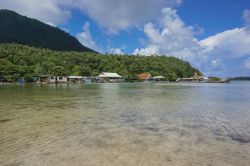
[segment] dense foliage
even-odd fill
[[[222,79],[218,77],[209,77],[209,81],[215,81],[213,82],[219,81]]]
[[[41,22],[37,20],[28,18],[20,15],[12,11],[6,10],[0,10],[0,43],[17,43],[42,48],[46,48],[54,50],[65,51],[84,51],[91,52],[92,50],[86,47],[82,46],[78,40],[72,36],[58,28],[50,26]]]
[[[170,80],[175,80],[179,77],[187,77],[192,76],[195,70],[189,63],[173,57],[159,56],[147,56],[113,55],[103,55],[95,53],[85,52],[64,52],[54,51],[15,44],[0,44],[0,79],[10,82],[14,81],[23,76],[27,81],[31,81],[32,77],[36,77],[47,74],[56,75],[72,75],[95,76],[99,75],[102,72],[115,72],[123,76],[125,79],[130,80],[135,79],[137,74],[144,72],[150,72],[154,76],[161,75]]]

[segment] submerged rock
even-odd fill
[[[2,119],[1,121],[0,119],[0,123],[3,123],[14,120],[12,119]]]

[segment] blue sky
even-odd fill
[[[224,76],[228,76],[243,75],[250,76],[250,2],[247,0],[211,0],[207,1],[195,0],[100,0],[46,0],[42,1],[34,0],[0,0],[0,8],[13,10],[21,14],[61,28],[77,38],[82,44],[103,53],[130,54],[136,54],[149,56],[156,54],[165,56],[172,55],[188,61],[194,66],[200,69],[205,75]]]

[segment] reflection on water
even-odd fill
[[[214,165],[223,166],[250,166],[250,82],[234,82],[230,84],[104,84],[82,85],[37,85],[21,87],[13,86],[0,86],[0,165],[99,165],[154,165],[199,166],[203,165],[210,166]]]

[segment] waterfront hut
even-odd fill
[[[83,80],[83,76],[68,76],[67,78],[67,82],[70,83],[81,83]]]
[[[97,78],[95,77],[83,77],[83,83],[90,84],[96,82],[97,82]]]
[[[56,83],[67,83],[67,76],[56,76]]]
[[[67,77],[65,76],[60,76],[46,75],[42,75],[41,77],[40,75],[39,82],[42,83],[67,83]]]
[[[152,78],[155,80],[153,81],[160,81],[166,78],[162,76],[156,76]]]
[[[197,71],[195,71],[193,76],[192,77],[184,78],[179,78],[175,81],[178,82],[183,82],[181,81],[186,82],[207,82],[208,81],[208,77],[203,76],[199,76]]]
[[[39,82],[42,83],[56,83],[56,79],[55,76],[49,75],[42,75],[41,77],[40,75]]]
[[[199,80],[202,81],[208,81],[208,77],[204,76],[199,76]]]
[[[219,82],[222,83],[230,83],[230,78],[221,78]]]
[[[137,76],[140,80],[149,81],[153,81],[153,78],[150,73],[146,72],[142,73],[137,75]]]
[[[98,77],[97,75],[98,82],[103,82],[101,83],[108,82],[121,82],[122,80],[122,76],[118,75],[120,74],[107,72],[102,72]]]

